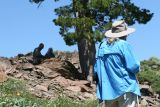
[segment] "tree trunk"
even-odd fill
[[[88,80],[92,82],[93,80],[94,64],[95,64],[95,54],[96,52],[95,43],[93,43],[89,42],[89,53],[88,51],[89,55],[89,74],[87,78]]]
[[[92,43],[85,39],[83,39],[78,42],[79,57],[81,69],[83,76],[83,78],[88,80],[91,81],[92,81],[92,76],[93,72],[94,68],[93,70],[95,59],[95,43]]]

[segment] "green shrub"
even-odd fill
[[[141,70],[138,74],[138,79],[140,83],[147,82],[145,81],[149,82],[149,83],[155,92],[160,93],[160,60],[157,58],[151,57],[153,58],[148,59],[150,60],[145,60],[141,62]]]

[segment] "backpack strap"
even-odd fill
[[[103,40],[100,44],[98,49],[99,49],[104,41]]]

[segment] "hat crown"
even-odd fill
[[[112,27],[115,27],[124,23],[125,23],[124,20],[118,20],[120,21],[115,21],[112,25]]]
[[[125,22],[122,20],[121,21],[117,21],[112,24],[112,30],[111,28],[112,32],[113,33],[117,33],[127,30],[127,26]]]

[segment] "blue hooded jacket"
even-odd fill
[[[140,91],[137,79],[136,78],[136,73],[138,73],[140,69],[140,62],[136,59],[134,54],[130,46],[127,41],[121,40],[120,39],[110,44],[106,41],[103,41],[100,45],[96,52],[96,62],[94,68],[94,74],[98,76],[97,91],[96,93],[98,98],[101,100],[112,100],[122,95],[127,92],[132,92],[140,96]]]

